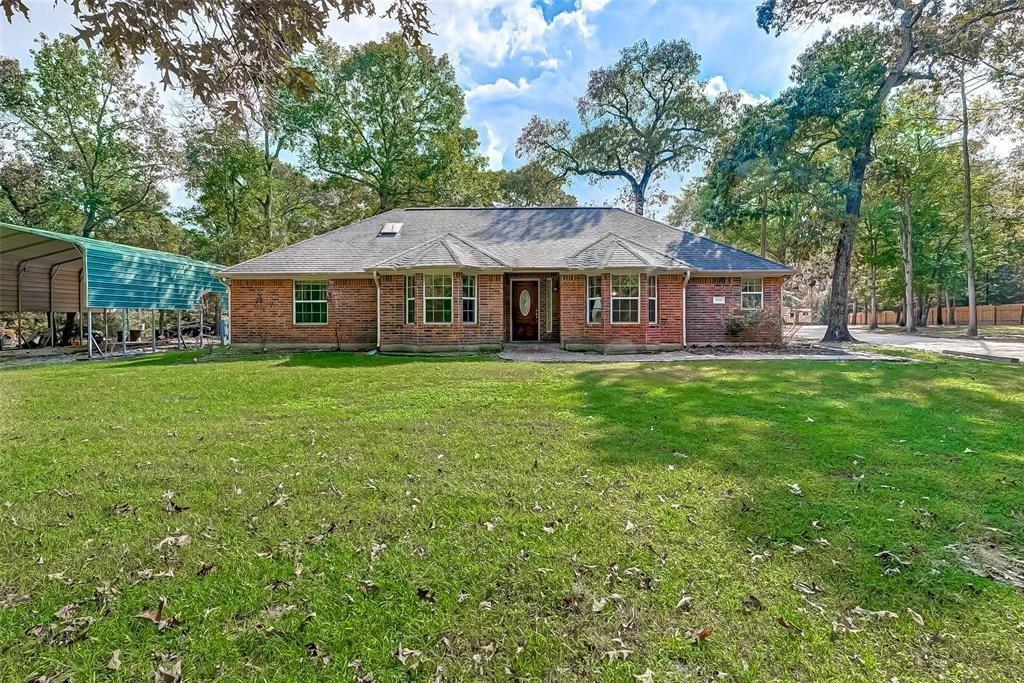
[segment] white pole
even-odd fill
[[[128,310],[126,307],[123,311],[123,324],[122,347],[122,355],[127,355],[128,329],[129,324],[128,319]]]
[[[92,311],[90,310],[87,315],[88,319],[87,321],[88,335],[87,343],[88,345],[88,356],[90,360],[94,357],[93,350],[93,322]]]
[[[200,304],[199,333],[199,347],[203,349],[204,341],[204,308],[202,304],[202,300],[200,300]]]
[[[153,352],[157,352],[157,328],[156,311],[154,308],[151,313],[151,320],[153,328],[152,333],[152,348]]]
[[[180,350],[182,347],[181,322],[181,310],[176,311],[177,315],[177,331],[176,348]]]

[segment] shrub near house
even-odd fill
[[[220,274],[231,279],[232,342],[325,346],[392,351],[494,350],[509,342],[554,342],[568,349],[612,351],[668,350],[694,344],[779,343],[781,336],[781,288],[789,267],[686,231],[617,208],[444,209],[420,208],[394,210],[229,268]]]

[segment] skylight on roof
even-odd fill
[[[388,222],[390,223],[385,223],[379,232],[379,236],[390,235],[398,235],[400,232],[403,224],[396,222]]]

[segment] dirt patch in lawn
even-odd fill
[[[1004,547],[990,541],[973,540],[966,547],[966,551],[961,558],[962,565],[972,573],[1024,590],[1024,561],[1012,549]]]

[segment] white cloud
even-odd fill
[[[504,156],[508,146],[504,144],[500,136],[490,123],[484,122],[484,131],[486,135],[487,141],[485,152],[491,170],[498,170],[502,168]]]
[[[730,89],[725,79],[722,75],[716,75],[708,79],[705,85],[705,93],[710,97],[716,97],[725,92],[729,92]],[[744,105],[756,105],[770,100],[771,98],[766,95],[753,95],[745,90],[741,89],[737,89],[732,91],[739,95],[740,103]]]
[[[487,83],[474,86],[466,90],[466,99],[468,104],[476,102],[506,98],[525,94],[531,86],[523,76],[515,83],[505,78],[499,78],[493,83]]]

